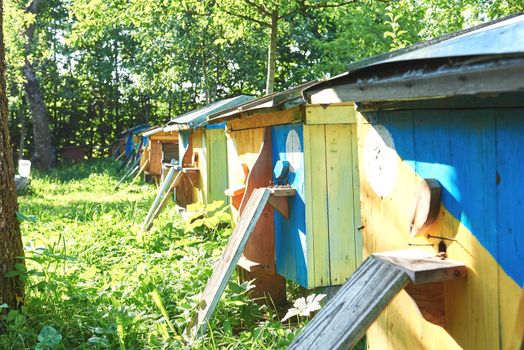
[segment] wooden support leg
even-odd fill
[[[133,185],[135,182],[140,176],[143,173],[149,162],[148,158],[144,163],[139,171],[135,177],[132,181],[130,185]]]

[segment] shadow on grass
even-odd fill
[[[90,159],[78,164],[63,164],[49,171],[43,171],[35,169],[32,176],[36,178],[44,178],[61,182],[65,182],[89,178],[93,174],[104,174],[115,179],[120,179],[124,172],[119,173],[118,170],[122,163],[113,160],[109,158],[104,159]]]

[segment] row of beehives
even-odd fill
[[[255,99],[243,96],[219,102],[177,118],[164,127],[144,133],[149,139],[142,162],[149,162],[148,174],[160,176],[162,160],[174,163],[185,178],[176,188],[176,200],[182,206],[196,201],[206,203],[221,199],[230,203],[236,219],[253,187],[286,186],[294,188],[297,194],[279,206],[267,206],[245,249],[239,265],[259,282],[255,294],[269,293],[276,301],[286,298],[284,278],[307,288],[339,285],[345,282],[364,257],[374,252],[397,250],[413,247],[449,256],[465,263],[469,271],[467,280],[446,283],[428,292],[427,298],[431,305],[439,298],[440,308],[422,315],[406,293],[400,294],[369,330],[367,343],[373,348],[509,348],[517,338],[522,340],[522,299],[524,248],[524,187],[520,178],[524,170],[524,41],[524,21],[522,15],[352,65],[348,73],[326,81],[309,83],[290,90]],[[432,179],[443,190],[436,208],[430,197],[424,196],[424,179]],[[174,150],[167,143],[178,144]]]

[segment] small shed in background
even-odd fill
[[[337,285],[344,283],[357,266],[361,255],[359,200],[358,164],[356,159],[357,143],[354,105],[350,103],[328,106],[306,105],[301,94],[303,89],[313,83],[309,83],[289,90],[260,98],[217,116],[210,116],[209,123],[226,123],[229,187],[226,193],[232,197],[233,211],[237,220],[254,189],[260,187],[289,186],[296,190],[296,195],[278,210],[267,204],[244,250],[239,266],[256,277],[256,294],[270,293],[274,300],[279,300],[285,291],[284,281],[278,274],[307,288]]]
[[[365,257],[377,252],[418,248],[463,262],[468,269],[467,279],[444,282],[413,291],[401,292],[368,330],[367,343],[370,349],[392,348],[397,349],[509,349],[522,340],[522,317],[517,306],[522,299],[524,280],[524,234],[524,187],[521,182],[524,168],[524,16],[520,15],[450,35],[353,65],[348,73],[309,88],[305,92],[307,101],[327,106],[356,101],[359,139],[358,156],[361,172],[360,180],[363,228],[363,250]],[[420,217],[417,211],[423,207],[420,194],[428,180],[441,186],[441,202],[431,223],[418,222]],[[346,162],[352,162],[356,158],[346,157]]]

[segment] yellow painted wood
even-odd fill
[[[307,105],[305,113],[305,120],[306,124],[352,124],[356,123],[356,112],[355,108],[353,104],[338,104],[336,105],[330,105],[326,106],[316,105]]]
[[[158,141],[176,141],[179,139],[178,134],[177,132],[160,132],[153,135],[151,135],[149,139],[151,140]]]
[[[140,166],[141,168],[145,166],[143,165],[146,164],[145,169],[144,167],[144,171],[147,175],[149,172],[148,168],[149,158],[150,148],[150,144],[149,142],[146,148],[145,146],[142,150],[142,154],[140,160]]]
[[[162,146],[160,142],[151,140],[149,143],[150,147],[149,158],[149,163],[148,167],[150,175],[157,176],[162,176]]]
[[[327,189],[328,203],[329,251],[330,262],[331,284],[336,285],[344,283],[355,269],[357,262],[355,256],[356,249],[354,233],[356,229],[354,213],[354,196],[352,164],[352,153],[351,130],[348,124],[325,125],[326,159]]]
[[[228,204],[228,198],[224,192],[228,187],[227,160],[226,137],[223,129],[207,129],[205,132],[206,160],[207,166],[207,194],[207,203],[220,200]]]
[[[331,282],[330,265],[328,209],[327,187],[326,176],[326,156],[325,125],[304,125],[304,158],[305,174],[306,218],[308,273],[308,287],[328,286]]]
[[[349,126],[351,134],[350,141],[351,139],[351,159],[350,170],[352,174],[352,180],[351,185],[353,189],[353,210],[355,230],[353,235],[355,250],[355,259],[357,268],[363,260],[363,256],[362,249],[363,245],[362,238],[362,221],[361,216],[360,185],[360,171],[358,157],[358,137],[357,126],[356,123]]]
[[[207,178],[207,166],[205,150],[204,138],[204,134],[202,129],[196,129],[192,131],[193,154],[193,161],[192,159],[193,166],[199,169],[199,182],[198,187],[193,187],[193,201],[195,202],[204,204],[207,203],[207,185],[208,187]]]
[[[246,170],[249,171],[253,166],[258,156],[264,135],[264,128],[255,128],[253,129],[249,129],[237,131],[233,131],[226,133],[227,143],[228,177],[229,187],[235,187],[246,184],[247,179]],[[233,219],[235,223],[238,219],[238,211],[234,208],[232,208]]]
[[[425,321],[419,313],[412,300],[404,291],[399,294],[370,328],[367,335],[367,341],[369,349],[507,349],[513,341],[518,299],[523,290],[500,267],[496,261],[469,230],[465,227],[444,208],[441,208],[439,219],[429,228],[429,234],[452,238],[457,241],[448,241],[447,255],[451,259],[463,262],[468,268],[468,276],[466,280],[461,280],[446,282],[444,288],[447,325],[445,329]],[[411,210],[417,189],[421,180],[409,166],[397,157],[398,175],[392,194],[382,197],[377,195],[371,187],[363,170],[360,177],[363,222],[364,228],[363,232],[364,256],[374,252],[407,249],[410,243],[433,243],[435,247],[424,247],[433,254],[438,240],[429,241],[424,237],[410,237],[409,232]],[[359,137],[359,156],[360,168],[364,169],[362,149],[366,136],[372,126],[359,119],[358,127]]]
[[[274,111],[266,113],[259,113],[254,115],[232,120],[227,122],[227,131],[233,131],[271,126],[277,125],[294,123],[302,120],[304,114],[303,111],[304,106],[297,106],[297,107],[281,111]]]

